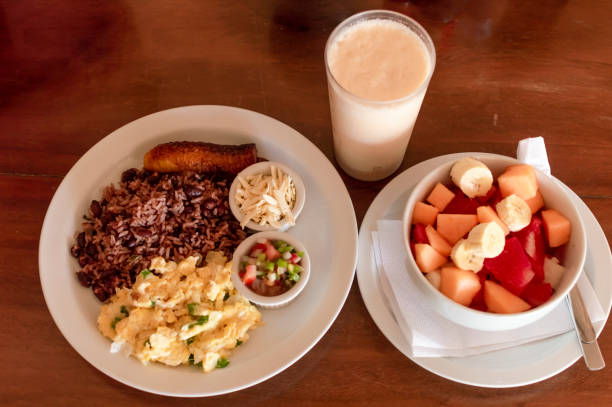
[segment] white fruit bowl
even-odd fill
[[[544,304],[524,312],[512,314],[498,314],[480,311],[458,304],[441,293],[428,281],[418,267],[410,249],[410,235],[412,214],[415,203],[424,200],[437,182],[450,183],[450,168],[457,161],[453,159],[441,165],[426,176],[415,186],[408,199],[403,214],[403,238],[405,249],[408,254],[408,270],[416,286],[425,294],[430,306],[447,319],[470,328],[487,331],[497,331],[517,328],[538,320],[554,309],[565,297],[576,283],[584,265],[586,253],[586,236],[584,226],[576,208],[558,182],[540,171],[536,170],[537,180],[547,209],[555,209],[571,221],[571,235],[568,243],[564,264],[566,270],[558,287],[551,298]],[[509,165],[520,164],[516,159],[501,155],[482,153],[474,153],[469,156],[481,161],[491,169],[495,180]]]

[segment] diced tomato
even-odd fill
[[[245,285],[249,285],[250,284],[256,279],[256,275],[257,271],[256,265],[252,264],[250,264],[246,266],[244,274],[242,276],[242,280]]]
[[[256,257],[260,254],[265,253],[267,249],[267,245],[265,244],[258,243],[253,246],[250,251],[249,254],[250,257]]]
[[[291,253],[291,257],[289,261],[293,264],[298,264],[301,259],[297,254],[293,253]]]
[[[411,242],[415,244],[421,243],[428,244],[429,244],[429,241],[426,234],[426,226],[423,224],[418,223],[420,224],[414,224],[412,229],[411,236]]]
[[[553,291],[551,285],[547,283],[531,283],[526,287],[521,296],[524,300],[528,302],[531,306],[535,307],[540,305],[546,302],[552,295]]]
[[[268,244],[266,250],[265,249],[266,257],[269,259],[267,260],[273,261],[280,257],[280,253],[279,252],[272,244]]]

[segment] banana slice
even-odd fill
[[[486,258],[496,257],[502,253],[505,245],[505,237],[503,229],[496,222],[488,222],[484,223],[481,223],[476,226],[469,232],[467,240],[471,247],[475,247],[479,249],[482,255]]]
[[[483,163],[472,158],[466,157],[456,162],[452,167],[450,173],[452,181],[469,197],[473,198],[477,196],[485,196],[493,184],[493,176],[489,168]]]
[[[507,226],[509,230],[513,232],[518,231],[529,225],[532,216],[530,207],[528,205],[523,199],[516,195],[512,194],[500,201],[496,206],[496,210],[499,217]]]
[[[457,267],[464,270],[470,270],[477,272],[481,270],[484,262],[484,257],[479,247],[471,244],[466,239],[461,239],[456,243],[451,252],[451,258]]]

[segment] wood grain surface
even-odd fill
[[[363,304],[356,281],[336,322],[312,351],[282,373],[254,387],[225,396],[185,400],[147,394],[114,381],[90,365],[73,350],[55,326],[46,307],[38,278],[37,252],[40,229],[49,202],[62,179],[79,157],[111,131],[141,116],[172,107],[197,104],[218,104],[244,107],[280,119],[310,139],[334,162],[323,53],[327,36],[340,21],[359,11],[383,7],[404,13],[420,21],[433,38],[439,58],[401,170],[429,158],[451,152],[480,151],[514,155],[518,139],[530,136],[545,136],[553,172],[586,201],[610,239],[612,235],[612,112],[612,3],[604,1],[419,0],[409,1],[268,1],[182,0],[178,1],[0,0],[0,269],[4,280],[0,286],[0,341],[2,345],[0,377],[0,404],[13,406],[72,405],[113,406],[132,405],[283,406],[458,405],[475,406],[612,405],[612,366],[593,374],[580,362],[553,378],[531,386],[501,390],[476,388],[455,383],[426,372],[395,349],[377,328]],[[370,183],[354,180],[341,173],[353,200],[359,223],[378,192],[390,179]],[[612,364],[612,336],[608,326],[599,338],[602,352]]]

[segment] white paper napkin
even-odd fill
[[[511,347],[565,333],[573,329],[573,323],[565,301],[543,318],[529,325],[516,329],[499,332],[480,331],[461,326],[445,318],[426,305],[427,301],[413,282],[407,270],[407,255],[403,246],[402,229],[402,222],[398,220],[380,220],[377,224],[378,230],[372,233],[372,246],[382,289],[401,331],[411,346],[413,357],[458,357],[478,354]],[[603,321],[606,317],[587,277],[583,274],[577,283],[592,322]],[[537,168],[550,171],[546,159],[546,165],[542,166],[542,157],[547,158],[542,138],[522,140],[519,144],[518,155],[520,159],[528,156],[532,161],[527,161],[532,165],[539,162]]]

